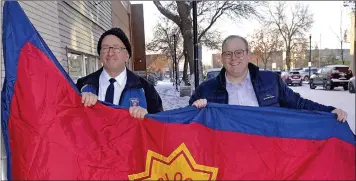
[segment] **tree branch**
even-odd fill
[[[229,1],[225,1],[221,7],[217,9],[215,13],[211,19],[210,23],[209,24],[200,34],[198,38],[198,41],[202,40],[201,39],[205,34],[213,25],[220,16],[224,14],[222,13],[224,13],[226,9],[229,9],[226,6],[228,2]]]
[[[282,13],[277,7],[277,11],[278,21],[277,20],[274,16],[272,12],[271,8],[269,8],[269,12],[271,17],[273,18],[273,22],[277,27],[285,42],[287,45],[287,39],[282,29],[281,24],[281,20],[280,16],[283,16],[281,15]]]
[[[169,19],[176,23],[178,26],[180,23],[180,18],[179,16],[174,14],[170,11],[162,6],[161,2],[159,1],[153,1],[158,10],[165,16]]]

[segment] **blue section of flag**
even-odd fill
[[[244,106],[226,105],[213,103],[209,103],[206,108],[200,109],[190,107],[168,111],[152,115],[148,115],[149,118],[168,123],[175,123],[188,124],[194,122],[199,123],[212,129],[216,130],[237,132],[264,136],[285,138],[309,139],[314,140],[323,140],[334,137],[355,145],[355,138],[353,133],[348,124],[340,122],[336,120],[336,115],[331,113],[311,111],[294,110],[282,108],[268,107],[250,107]]]

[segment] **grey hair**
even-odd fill
[[[226,38],[225,38],[222,44],[222,49],[223,47],[226,43],[228,40],[235,39],[239,39],[243,41],[245,45],[247,51],[249,46],[247,40],[244,38],[238,35],[230,35]]]

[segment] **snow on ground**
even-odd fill
[[[308,83],[300,87],[291,87],[294,91],[299,93],[303,97],[322,104],[327,105],[333,106],[345,110],[348,114],[348,120],[350,127],[355,134],[355,94],[351,94],[347,91],[345,91],[341,88],[335,88],[335,90],[329,91],[324,90],[320,88],[313,90],[309,89]],[[156,87],[156,89],[162,98],[164,110],[169,110],[184,107],[188,105],[189,97],[180,97],[178,92],[173,85],[168,79],[163,81],[159,81]]]
[[[186,96],[184,97],[180,97],[179,92],[174,88],[176,87],[172,85],[174,84],[168,79],[166,79],[162,81],[158,81],[157,85],[155,87],[161,98],[163,103],[163,108],[165,111],[179,108],[187,106],[190,103],[188,102],[190,97]],[[179,91],[179,86],[178,89]]]

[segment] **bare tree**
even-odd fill
[[[178,26],[168,19],[163,16],[158,19],[162,19],[155,25],[153,32],[153,38],[150,42],[146,44],[146,47],[148,51],[157,52],[162,54],[170,58],[169,70],[170,70],[172,76],[174,77],[173,72],[173,62],[175,58],[174,54],[176,50],[176,61],[177,65],[178,65],[184,54],[182,44],[181,42],[183,41],[181,34],[180,34]],[[177,43],[176,44],[176,49],[174,49],[174,43]],[[175,34],[176,36],[175,42],[173,37]]]
[[[177,58],[178,62],[182,58],[183,54],[183,48],[181,45],[182,39],[178,26],[173,23],[165,17],[160,17],[161,21],[160,21],[155,25],[154,29],[153,38],[150,42],[146,44],[146,47],[148,51],[157,52],[159,52],[169,57],[173,60],[174,58],[174,51],[176,51]],[[176,50],[174,50],[174,40],[173,35],[176,35]]]
[[[340,35],[339,35],[333,31],[331,27],[329,27],[331,30],[333,32],[340,43],[340,55],[342,63],[345,64],[344,58],[343,45],[343,44],[347,42],[346,39],[347,41],[347,32],[345,29],[343,32],[342,27],[342,21],[340,24]]]
[[[291,47],[290,56],[290,60],[291,64],[293,62],[295,67],[299,67],[297,68],[303,67],[308,65],[309,56],[309,52],[308,49],[309,43],[306,38],[294,38],[292,44],[294,45]]]
[[[278,30],[284,42],[284,46],[286,53],[286,65],[288,70],[290,69],[291,61],[291,51],[295,45],[294,45],[297,41],[294,40],[304,37],[306,32],[310,29],[314,21],[313,19],[313,15],[310,11],[308,6],[303,5],[297,2],[293,7],[287,8],[286,3],[284,2],[279,2],[276,6],[269,8],[269,16],[266,20],[266,25],[270,25]],[[286,13],[289,12],[289,14]]]
[[[341,52],[340,51],[341,59],[342,63],[345,64],[344,57],[343,46],[344,42],[345,44],[346,42],[345,38],[347,37],[347,31],[345,30],[343,30],[342,26],[343,22],[342,24],[343,19],[342,15],[343,13],[343,9],[341,9],[340,12],[340,30],[339,35],[333,31],[331,27],[329,27],[333,32],[336,36],[339,42],[340,42],[340,46]],[[350,2],[349,4],[354,4]],[[344,3],[345,5],[345,2]]]
[[[237,1],[198,1],[198,11],[197,9],[199,27],[198,32],[198,42],[203,44],[209,48],[214,49],[219,48],[220,40],[216,41],[213,39],[209,38],[209,36],[214,35],[220,35],[215,33],[210,33],[214,24],[224,15],[233,19],[246,18],[250,17],[252,15],[258,15],[256,9],[256,5],[262,4],[259,2]],[[192,5],[191,1],[176,1],[166,2],[154,1],[154,4],[163,15],[172,21],[178,26],[181,33],[183,37],[183,51],[186,52],[186,59],[189,63],[190,73],[192,75],[194,71],[193,52],[193,35],[192,12]],[[186,75],[188,71],[184,70],[184,74],[183,77],[186,84],[187,82]],[[200,71],[202,77],[202,65]]]
[[[266,69],[269,60],[270,61],[271,60],[271,56],[283,46],[283,42],[280,41],[279,36],[279,32],[277,31],[272,31],[268,29],[264,28],[263,28],[256,30],[252,36],[252,40],[250,43],[251,49],[254,55],[258,56],[258,58],[262,61],[264,65],[264,69]]]

